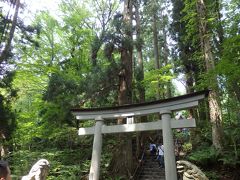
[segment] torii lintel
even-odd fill
[[[156,113],[160,113],[165,110],[175,111],[192,108],[198,105],[198,101],[205,98],[208,94],[209,90],[203,90],[205,91],[201,91],[193,93],[175,97],[167,99],[149,102],[136,104],[126,105],[113,107],[93,108],[89,108],[71,109],[71,110],[74,116],[75,115],[78,120],[86,120],[91,119],[93,120],[99,118],[99,117],[105,119],[109,118],[112,119],[120,117],[124,117],[139,116]]]

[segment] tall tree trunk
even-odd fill
[[[119,95],[118,99],[119,101],[119,105],[130,104],[132,101],[132,55],[133,51],[132,44],[132,0],[125,0],[124,3],[124,12],[123,17],[125,32],[122,42],[121,57],[121,70],[119,74]]]
[[[154,55],[155,65],[155,69],[160,69],[159,54],[158,38],[157,20],[157,12],[153,12],[153,39]],[[157,88],[156,97],[158,99],[160,99],[160,83],[158,80],[157,84]]]
[[[136,28],[136,40],[137,58],[137,67],[136,71],[137,71],[136,75],[137,87],[139,94],[139,102],[141,103],[145,102],[145,89],[142,83],[142,82],[144,79],[144,67],[143,63],[142,46],[143,40],[141,36],[141,26],[140,15],[139,11],[140,1],[139,0],[135,0],[134,3],[135,12]],[[142,145],[141,141],[142,137],[142,133],[140,132],[138,133],[137,131],[136,140],[136,156],[139,157],[143,147],[140,145]],[[140,120],[141,123],[143,121],[147,118],[145,117],[141,117]]]
[[[14,36],[14,34],[16,27],[18,15],[20,4],[20,0],[16,0],[15,5],[15,10],[12,22],[12,25],[9,33],[9,37],[8,38],[5,46],[3,51],[2,52],[0,56],[0,63],[7,59],[10,53],[10,49],[12,40]]]
[[[144,80],[144,68],[143,63],[142,46],[143,40],[141,36],[141,25],[139,11],[139,4],[138,0],[135,0],[134,6],[135,4],[135,9],[136,27],[136,35],[137,41],[136,45],[137,53],[137,81],[139,84],[138,88],[139,94],[139,101],[141,102],[145,102],[145,89],[141,82]]]
[[[119,73],[119,88],[118,101],[119,105],[131,104],[132,102],[132,56],[133,52],[132,43],[132,10],[133,4],[132,0],[124,0],[123,25],[124,31],[124,32],[121,49],[121,69]],[[131,175],[132,171],[132,164],[133,160],[132,155],[132,139],[131,134],[127,134],[121,135],[120,134],[120,138],[119,149],[122,151],[118,151],[116,156],[114,157],[118,159],[117,160],[113,165],[115,167],[112,167],[114,171],[120,174],[124,174],[128,176],[128,177]],[[123,119],[118,119],[118,124],[122,124],[123,123]]]
[[[212,138],[213,144],[215,148],[221,150],[222,148],[222,144],[221,139],[222,141],[221,127],[222,119],[220,105],[218,98],[219,97],[218,93],[218,89],[217,80],[216,76],[212,76],[209,80],[210,83],[211,81],[211,85],[209,85],[209,89],[213,89],[210,92],[208,100],[209,100],[210,115],[210,119],[212,126]],[[201,41],[201,45],[204,57],[205,62],[206,70],[207,73],[213,70],[214,70],[215,66],[211,43],[210,41],[209,32],[207,24],[207,10],[205,5],[204,0],[197,0],[197,10],[199,18],[199,29]]]
[[[98,53],[100,49],[103,44],[104,38],[106,34],[106,32],[105,28],[102,28],[101,32],[99,36],[96,33],[95,36],[91,45],[91,60],[92,66],[93,68],[97,66],[97,59]]]

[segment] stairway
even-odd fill
[[[144,160],[143,164],[140,170],[139,169],[137,180],[165,180],[165,172],[163,168],[159,168],[158,162],[156,160],[152,160],[155,158],[148,154],[146,154]]]

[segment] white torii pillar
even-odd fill
[[[94,130],[94,137],[93,144],[92,157],[90,171],[89,176],[89,180],[98,180],[100,175],[100,164],[102,148],[102,131],[103,119],[101,117],[97,117],[95,120],[96,122]]]
[[[165,170],[165,174],[166,180],[177,180],[177,174],[175,157],[174,148],[173,136],[171,124],[171,111],[167,110],[163,110],[159,113],[161,114],[162,122],[163,139],[164,151],[164,158]]]

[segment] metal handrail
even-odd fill
[[[142,150],[141,158],[138,162],[138,164],[133,174],[130,178],[132,180],[136,177],[137,173],[142,166],[144,157],[145,156],[145,152],[146,148],[144,146],[143,152]]]

